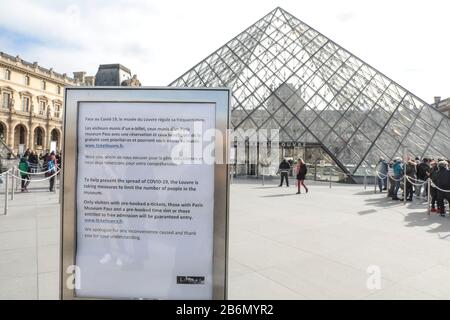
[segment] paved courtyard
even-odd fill
[[[427,216],[425,206],[418,201],[404,206],[398,202],[389,201],[384,194],[374,194],[373,188],[364,189],[362,185],[333,185],[331,190],[327,184],[312,183],[309,194],[295,195],[295,188],[277,188],[277,181],[269,181],[263,186],[260,181],[244,180],[235,180],[231,188],[229,274],[229,299],[450,299],[450,218],[442,218],[435,215]],[[59,238],[59,208],[57,194],[46,192],[46,184],[35,183],[30,193],[16,195],[10,206],[8,216],[0,216],[0,299],[58,299]],[[381,272],[381,289],[367,289],[368,278],[373,279],[373,273],[368,272],[369,266]],[[0,195],[0,215],[3,211],[4,195]]]

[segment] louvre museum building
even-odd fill
[[[317,162],[325,160],[342,174],[349,176],[361,176],[376,165],[380,157],[387,160],[407,154],[414,157],[450,158],[450,120],[448,116],[440,112],[383,74],[281,8],[276,8],[170,84],[179,87],[232,87],[231,124],[232,129],[280,129],[280,157],[296,159],[301,156],[311,166],[317,167]],[[237,174],[250,175],[260,175],[261,165],[241,165],[236,168]]]

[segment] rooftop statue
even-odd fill
[[[128,86],[135,87],[139,87],[141,86],[141,82],[137,79],[137,75],[132,75],[134,76],[130,79],[129,79],[122,81],[121,86]]]

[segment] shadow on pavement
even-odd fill
[[[448,216],[442,218],[440,215],[436,214],[427,215],[426,210],[423,211],[411,212],[404,217],[408,227],[425,227],[429,226],[431,228],[426,232],[433,233],[450,233],[450,220]],[[449,237],[450,235],[445,236],[440,238],[443,239]],[[431,227],[431,225],[438,225],[435,227]]]
[[[295,196],[301,196],[294,193],[291,194],[284,194],[274,195],[260,196],[263,198],[273,198],[280,197]]]

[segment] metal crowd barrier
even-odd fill
[[[16,182],[16,190],[21,182],[21,181],[25,181],[40,182],[49,180],[55,176],[54,190],[53,191],[56,195],[58,186],[58,176],[62,169],[57,170],[55,173],[50,176],[46,177],[42,179],[35,180],[25,179],[20,176],[21,173],[25,173],[28,175],[40,175],[45,174],[53,170],[53,169],[42,172],[35,173],[29,172],[24,172],[17,168],[11,168],[0,175],[0,177],[5,179],[5,194],[4,211],[3,215],[6,216],[8,213],[8,207],[9,193],[12,195],[10,200],[14,200],[15,186]],[[58,201],[60,204],[61,200],[61,192],[59,192]],[[11,178],[11,190],[9,190],[9,178]]]

